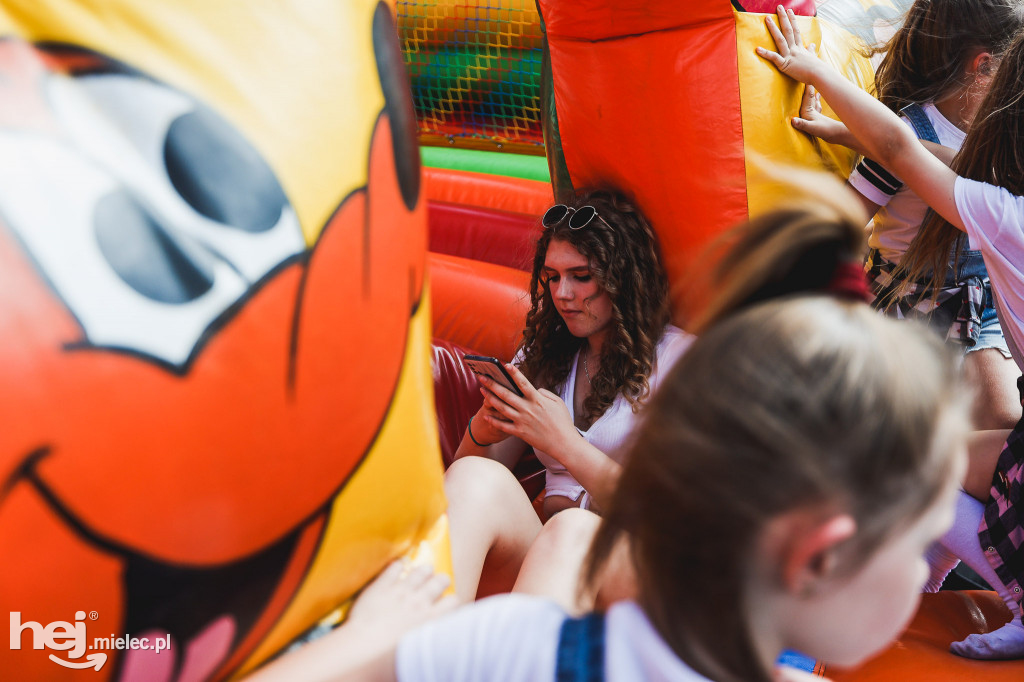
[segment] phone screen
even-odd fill
[[[510,376],[502,364],[497,358],[486,356],[467,355],[464,358],[467,364],[473,372],[479,375],[487,376],[511,391],[519,397],[523,396],[522,392],[515,384]]]

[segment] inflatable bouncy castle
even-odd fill
[[[430,320],[426,218],[409,87],[390,6],[371,0],[289,3],[263,1],[174,2],[52,0],[0,5],[0,368],[5,379],[0,404],[0,611],[11,614],[11,645],[0,650],[3,679],[186,680],[222,679],[249,671],[337,608],[394,557],[413,554],[445,571],[449,561],[429,362]]]
[[[705,244],[737,221],[772,205],[780,196],[768,159],[784,157],[813,168],[848,169],[852,159],[845,150],[816,146],[784,124],[801,93],[754,58],[752,46],[766,41],[760,14],[768,3],[716,0],[691,2],[371,1],[41,0],[0,4],[0,365],[5,381],[0,407],[0,611],[10,613],[9,646],[0,651],[0,677],[19,680],[208,680],[241,678],[321,622],[338,622],[349,599],[393,558],[403,556],[450,570],[441,468],[479,399],[457,346],[509,358],[522,327],[529,256],[541,211],[569,188],[613,181],[633,191],[657,224],[676,283],[683,283]],[[949,593],[927,600],[916,622],[892,651],[860,671],[826,671],[840,680],[1019,680],[1021,663],[972,663],[943,653],[949,640],[1001,624],[1002,608],[988,593]],[[865,85],[872,71],[857,49],[901,14],[902,0],[792,1],[823,54]],[[680,292],[676,305],[680,323],[692,302]]]

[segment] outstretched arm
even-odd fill
[[[799,114],[791,119],[791,125],[798,130],[831,144],[844,146],[853,150],[862,156],[870,158],[868,153],[851,133],[845,124],[826,115],[821,111],[820,94],[809,83],[805,88]],[[949,147],[926,140],[918,140],[928,151],[947,166],[951,166],[957,150]],[[855,194],[862,204],[869,217],[873,217],[881,206],[851,186]]]
[[[956,174],[924,148],[910,129],[903,125],[899,118],[876,99],[850,82],[804,47],[793,13],[779,6],[778,11],[778,25],[770,16],[765,18],[768,29],[776,44],[777,53],[758,46],[757,53],[777,67],[780,71],[797,80],[814,86],[828,102],[860,144],[864,152],[900,177],[905,184],[946,220],[960,229],[965,229],[954,199]]]
[[[807,134],[820,139],[828,143],[847,147],[863,156],[869,156],[843,122],[833,119],[822,112],[820,104],[820,95],[812,85],[806,85],[800,109],[800,115],[791,119],[793,127]],[[947,166],[951,166],[957,150],[928,140],[918,140],[926,149]]]
[[[430,566],[411,567],[405,562],[400,560],[392,563],[367,587],[355,602],[345,623],[325,636],[275,660],[245,679],[249,682],[286,682],[294,679],[312,682],[346,681],[351,682],[392,682],[396,681],[395,652],[398,641],[405,633],[430,620],[451,611],[457,605],[454,596],[441,597],[451,582],[445,574],[434,574]]]

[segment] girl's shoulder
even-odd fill
[[[926,116],[932,127],[939,144],[956,149],[961,147],[967,133],[959,128],[942,114],[933,102],[927,102],[920,105],[921,109]],[[903,114],[901,118],[909,125],[917,131],[920,137],[924,137],[907,115]]]
[[[687,350],[694,340],[695,336],[671,324],[667,324],[659,341],[656,348],[657,359],[659,364],[665,363],[672,364]]]
[[[626,680],[650,678],[680,682],[712,682],[705,677],[692,670],[669,646],[658,632],[637,603],[628,600],[614,603],[606,615],[606,679],[621,679]]]
[[[993,235],[1001,233],[1017,236],[1021,234],[1020,225],[1024,217],[1024,196],[1014,194],[1005,188],[983,182],[957,176],[954,185],[954,194],[957,208],[970,234],[973,227],[982,232],[987,232]]]

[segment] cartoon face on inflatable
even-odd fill
[[[250,668],[347,598],[390,558],[437,534],[444,503],[430,411],[424,276],[426,239],[411,107],[390,9],[372,2],[316,3],[286,14],[278,3],[220,3],[237,22],[226,36],[200,2],[183,2],[162,18],[139,2],[115,1],[100,22],[83,3],[69,2],[25,10],[0,10],[0,369],[5,377],[0,406],[0,612],[10,612],[10,646],[0,650],[0,668],[20,679],[54,678],[95,667],[102,679],[207,679]],[[317,26],[349,27],[341,37]],[[317,7],[321,22],[304,15]]]

